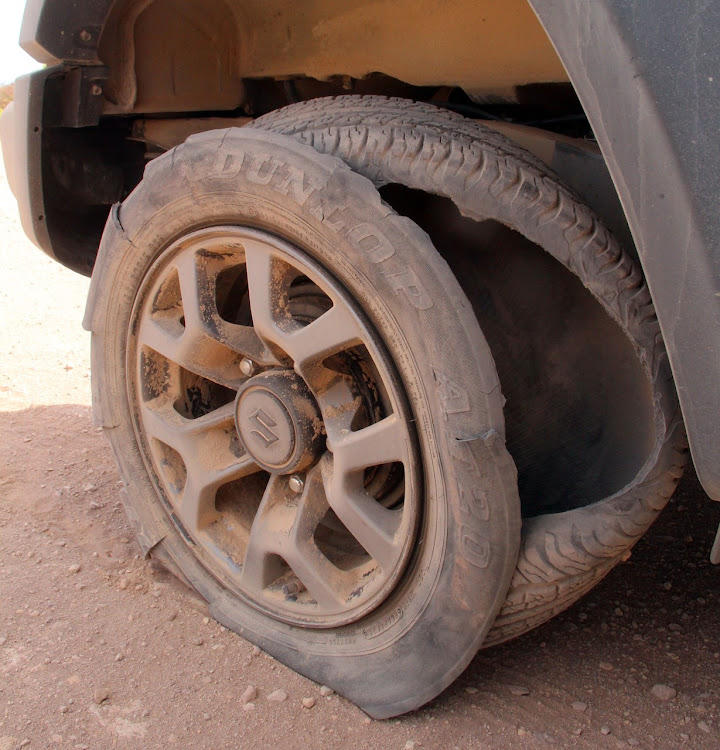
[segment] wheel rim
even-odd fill
[[[262,231],[222,226],[193,233],[174,243],[162,254],[142,283],[133,312],[128,349],[128,378],[134,425],[146,465],[169,514],[206,568],[248,603],[276,619],[308,627],[335,627],[355,621],[379,605],[397,584],[412,551],[421,510],[420,463],[406,397],[394,368],[371,324],[336,280],[301,251]]]

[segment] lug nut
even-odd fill
[[[241,361],[239,366],[242,374],[249,378],[254,374],[255,370],[255,365],[251,359],[244,357]]]
[[[299,581],[295,582],[292,582],[282,585],[282,593],[286,596],[295,595],[300,593],[305,590],[305,586]]]
[[[304,487],[304,482],[298,475],[294,475],[290,477],[290,478],[288,483],[289,487],[293,492],[298,494],[302,492]]]

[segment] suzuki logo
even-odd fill
[[[277,426],[277,423],[261,409],[259,409],[249,417],[250,422],[258,429],[251,430],[251,434],[267,448],[279,440],[279,436],[273,432],[271,428]]]

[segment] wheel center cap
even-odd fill
[[[305,470],[319,458],[324,448],[325,434],[319,409],[312,394],[304,381],[292,370],[273,370],[250,378],[237,393],[235,414],[237,431],[247,451],[261,467],[273,473],[286,474]]]

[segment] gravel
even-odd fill
[[[664,701],[668,701],[674,698],[677,694],[676,689],[664,684],[655,684],[652,688],[651,693],[656,697]]]
[[[245,689],[240,697],[240,703],[245,704],[249,703],[255,700],[258,695],[258,691],[256,687],[252,685],[248,685]]]

